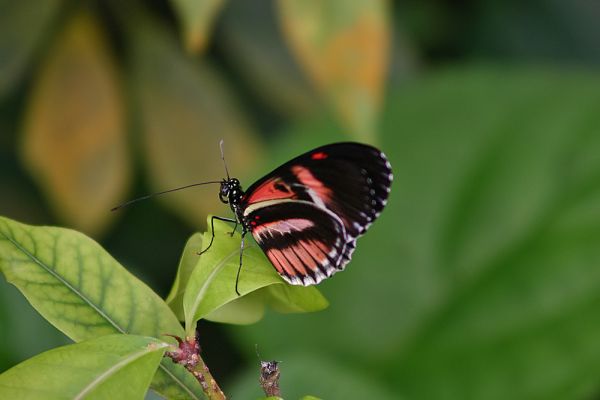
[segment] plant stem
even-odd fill
[[[226,397],[213,377],[208,368],[201,357],[198,354],[198,362],[195,367],[191,370],[189,369],[199,382],[203,390],[210,400],[226,400]]]
[[[200,355],[200,346],[198,340],[198,330],[196,330],[196,337],[188,337],[184,340],[177,336],[169,335],[175,338],[179,345],[174,350],[166,352],[166,356],[171,358],[173,361],[182,365],[197,379],[209,400],[226,400],[226,397],[213,377],[209,369],[203,360]]]

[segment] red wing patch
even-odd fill
[[[282,199],[292,199],[296,198],[296,195],[286,182],[279,177],[272,177],[261,184],[252,191],[248,193],[248,197],[243,199],[246,204],[250,204],[262,201]]]
[[[315,194],[323,205],[331,202],[333,191],[316,178],[313,175],[309,169],[298,165],[292,167],[292,173],[295,175],[299,182]],[[319,204],[319,200],[312,198],[315,203]]]

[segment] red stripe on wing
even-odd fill
[[[308,168],[298,165],[291,167],[292,172],[301,183],[308,188],[314,192],[324,203],[328,203],[332,201],[332,192],[330,188],[329,188],[316,178],[314,176]]]

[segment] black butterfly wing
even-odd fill
[[[267,256],[278,272],[288,283],[298,285],[309,285],[316,284],[343,268],[348,261],[354,248],[348,242],[342,221],[332,212],[307,201],[299,200],[280,199],[255,203],[247,208],[245,218],[249,223],[253,237]]]
[[[358,143],[347,142],[323,146],[301,155],[282,165],[255,183],[247,190],[242,202],[242,207],[266,201],[283,200],[301,200],[311,202],[320,207],[324,207],[336,214],[343,223],[347,239],[352,240],[364,233],[381,212],[387,201],[393,177],[390,164],[384,154],[375,147]]]

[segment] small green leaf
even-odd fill
[[[263,292],[264,289],[259,289],[255,291],[231,301],[211,312],[204,318],[213,322],[232,323],[244,325],[258,322],[264,316],[265,310],[265,302]]]
[[[76,342],[114,333],[126,333],[157,337],[165,333],[183,336],[184,332],[176,317],[158,295],[125,269],[94,241],[81,233],[67,229],[52,227],[32,227],[0,216],[0,268],[6,279],[20,290],[38,312],[52,324]],[[165,359],[153,383],[153,389],[166,396],[197,399],[201,398],[201,389],[195,378],[181,367]]]
[[[317,311],[326,308],[329,304],[323,295],[317,290],[310,290],[315,287],[292,286],[294,285],[282,284],[284,285],[275,285],[269,286],[264,289],[268,294],[266,297],[268,304],[276,311],[282,313],[296,313]]]
[[[180,260],[176,277],[170,292],[166,300],[166,302],[171,308],[179,320],[184,320],[183,305],[183,296],[190,277],[199,260],[198,252],[202,249],[202,233],[196,233],[188,239]]]
[[[224,0],[171,0],[179,18],[188,51],[198,53],[202,51],[207,45],[216,16],[224,4]]]
[[[168,345],[153,338],[127,335],[110,335],[61,347],[45,352],[19,364],[0,375],[0,398],[5,399],[39,400],[80,399],[143,399],[154,374]]]
[[[316,311],[326,307],[328,303],[315,287],[291,287],[281,279],[262,251],[252,240],[250,235],[246,235],[246,242],[243,254],[243,265],[240,275],[238,289],[242,296],[263,288],[269,289],[257,294],[250,300],[242,300],[235,291],[235,285],[239,262],[241,234],[237,233],[231,238],[230,233],[233,227],[221,221],[214,221],[215,237],[211,248],[199,258],[198,263],[191,275],[184,294],[183,303],[187,332],[192,335],[197,320],[204,318],[209,319],[213,317],[219,322],[250,323],[260,318],[265,304],[270,304],[277,310],[285,312],[301,312]],[[203,243],[210,243],[211,234],[208,230],[204,235]],[[218,312],[214,311],[227,304],[228,308]],[[262,296],[262,302],[258,301]]]

